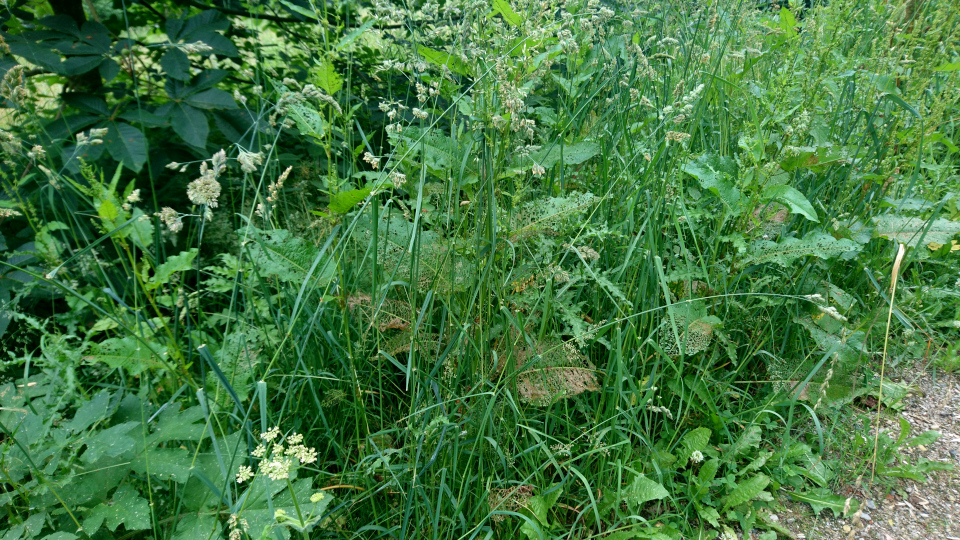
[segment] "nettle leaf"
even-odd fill
[[[167,258],[165,262],[156,269],[156,272],[144,286],[149,290],[153,290],[168,282],[173,273],[186,271],[191,269],[193,261],[198,254],[198,248],[192,248],[189,250]]]
[[[108,131],[104,139],[105,146],[113,158],[136,172],[140,171],[147,158],[147,140],[140,130],[126,123],[109,122],[106,124]]]
[[[624,491],[623,494],[624,499],[632,509],[637,510],[642,505],[650,501],[662,499],[670,495],[668,491],[659,483],[642,475],[637,475]]]
[[[189,56],[177,47],[171,47],[165,52],[160,61],[161,66],[167,75],[181,81],[189,81],[191,77]]]
[[[817,213],[810,202],[804,195],[794,188],[790,186],[781,184],[768,186],[763,191],[762,196],[767,200],[774,200],[784,204],[790,208],[790,212],[799,214],[814,222],[819,222]]]
[[[372,191],[371,187],[351,190],[337,193],[330,196],[330,201],[328,206],[331,211],[338,214],[344,214],[350,211],[356,205],[365,199]]]
[[[337,73],[336,69],[332,63],[325,59],[319,59],[316,61],[317,67],[311,71],[312,79],[316,85],[330,95],[337,93],[342,88],[343,82],[342,77]]]
[[[693,161],[682,166],[681,170],[697,179],[703,189],[708,190],[719,198],[730,211],[736,212],[740,206],[741,195],[733,180],[736,176],[736,166],[731,158],[712,154],[702,154]]]
[[[184,100],[188,104],[203,109],[233,109],[238,108],[234,99],[227,91],[211,88],[189,96]]]
[[[679,443],[681,448],[678,454],[678,463],[682,466],[687,464],[694,451],[702,451],[707,448],[712,431],[705,427],[700,427],[686,433]]]
[[[759,496],[764,489],[770,482],[770,478],[762,474],[758,474],[742,482],[731,492],[727,496],[724,500],[724,510],[735,507],[750,501]]]
[[[92,536],[105,523],[109,531],[116,531],[121,524],[128,531],[149,529],[151,525],[149,502],[138,495],[137,490],[128,484],[124,484],[115,491],[110,502],[100,504],[88,512],[83,523],[83,531]]]
[[[818,488],[805,492],[790,492],[789,497],[793,500],[803,502],[810,504],[815,514],[819,514],[823,509],[830,509],[833,513],[835,517],[848,516],[855,512],[859,509],[859,502],[851,498],[846,498],[836,495],[827,488]]]
[[[874,218],[877,236],[899,241],[910,247],[916,247],[921,241],[942,244],[948,244],[954,236],[960,233],[960,221],[951,221],[944,219],[938,219],[931,222],[918,218],[912,218],[893,215],[885,215]]]
[[[813,256],[823,259],[829,259],[846,254],[859,251],[862,246],[848,239],[837,239],[825,233],[810,233],[802,239],[788,237],[779,242],[762,240],[754,242],[751,247],[751,253],[745,260],[749,264],[775,263],[783,267],[787,267],[799,258],[806,256]]]
[[[209,124],[206,115],[201,111],[185,103],[174,103],[170,115],[171,125],[176,133],[186,142],[191,145],[197,147],[204,147],[209,133]]]

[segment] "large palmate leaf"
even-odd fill
[[[108,133],[104,138],[105,145],[113,158],[127,167],[135,171],[140,171],[147,158],[147,140],[140,130],[126,123],[114,122],[107,122]]]

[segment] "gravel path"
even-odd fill
[[[801,540],[856,540],[860,539],[895,540],[960,540],[960,481],[960,475],[956,469],[952,471],[933,471],[925,483],[894,479],[893,486],[849,486],[843,494],[861,501],[862,514],[846,519],[833,519],[827,511],[819,517],[813,516],[809,506],[790,502],[785,503],[786,509],[778,517]],[[960,469],[960,377],[954,374],[936,373],[926,370],[919,378],[905,376],[905,381],[921,388],[921,393],[905,399],[902,415],[912,425],[911,436],[930,430],[940,431],[943,435],[931,445],[902,449],[912,463],[922,457],[932,460],[952,463]],[[899,430],[896,418],[885,419],[884,427],[896,434]]]

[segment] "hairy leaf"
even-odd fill
[[[727,496],[724,500],[724,510],[738,506],[751,500],[758,496],[770,482],[770,478],[762,474],[758,474],[742,482],[731,492]]]

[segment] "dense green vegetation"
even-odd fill
[[[0,498],[2,539],[419,538],[729,538],[751,530],[767,540],[785,532],[769,514],[788,498],[840,516],[856,512],[858,502],[835,494],[843,481],[923,477],[944,464],[903,459],[897,447],[928,443],[939,435],[872,431],[880,415],[894,416],[910,385],[890,382],[890,368],[956,367],[960,319],[960,158],[960,11],[953,0],[834,0],[810,6],[715,0],[432,2],[273,0],[188,1],[10,0],[0,7],[2,91],[0,190]]]

